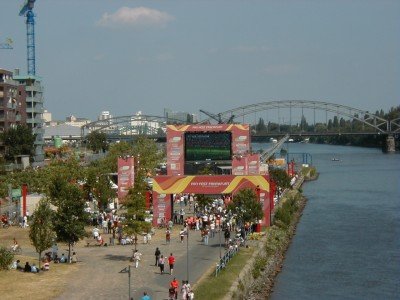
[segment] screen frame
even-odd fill
[[[228,131],[208,131],[204,132],[190,131],[186,131],[188,132],[184,132],[183,141],[184,139],[184,156],[185,162],[205,162],[203,161],[209,162],[224,161],[224,162],[228,161],[232,161],[232,156],[233,152],[232,147],[233,140],[232,136],[232,132]],[[229,150],[229,155],[225,155],[223,158],[219,159],[214,157],[201,159],[191,159],[193,158],[188,159],[188,151],[189,149],[193,149],[196,147],[190,147],[188,150],[187,145],[187,137],[191,135],[214,135],[212,136],[224,135],[229,136],[229,148],[228,146],[223,148],[218,148],[216,149],[225,150]]]

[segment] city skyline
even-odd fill
[[[95,120],[102,111],[109,111],[115,116],[130,115],[140,111],[149,115],[163,115],[164,108],[198,114],[200,108],[216,113],[245,105],[275,100],[311,100],[335,103],[374,112],[381,109],[387,112],[391,107],[399,105],[400,54],[399,27],[400,2],[394,1],[254,1],[249,4],[242,1],[131,1],[127,0],[103,1],[76,0],[66,1],[37,0],[34,9],[36,17],[36,74],[43,78],[45,107],[59,121],[70,114]],[[12,37],[14,50],[0,50],[0,67],[12,71],[19,67],[21,74],[26,74],[26,37],[25,18],[17,16],[22,1],[2,1],[0,5],[0,42]]]

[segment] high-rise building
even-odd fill
[[[18,125],[26,124],[26,96],[25,91],[23,86],[20,86],[18,82],[13,79],[13,74],[11,71],[0,69],[0,132],[7,130],[11,127]]]
[[[38,76],[32,75],[19,75],[19,69],[16,69],[13,78],[20,84],[24,86],[26,94],[26,111],[27,115],[26,124],[31,128],[33,132],[36,136],[36,139],[34,143],[35,149],[34,159],[35,163],[40,164],[44,161],[44,153],[43,149],[44,141],[43,115],[44,109],[43,105],[44,101],[43,96],[43,87],[41,83],[42,79]]]
[[[167,122],[172,124],[175,123],[181,123],[185,124],[190,123],[196,123],[197,121],[197,116],[188,112],[177,111],[173,111],[170,109],[165,108],[164,111],[164,117],[167,118]]]

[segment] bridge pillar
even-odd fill
[[[390,153],[394,153],[395,151],[395,140],[393,136],[394,135],[388,135],[387,139],[386,140],[387,152]]]

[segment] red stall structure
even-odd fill
[[[156,226],[170,220],[172,216],[173,206],[172,194],[188,193],[214,195],[224,195],[228,194],[234,197],[236,193],[245,188],[251,188],[256,192],[263,208],[264,218],[261,222],[262,226],[270,226],[271,208],[270,185],[268,176],[264,175],[249,175],[245,176],[225,175],[195,175],[191,176],[158,176],[153,178],[153,225]]]

